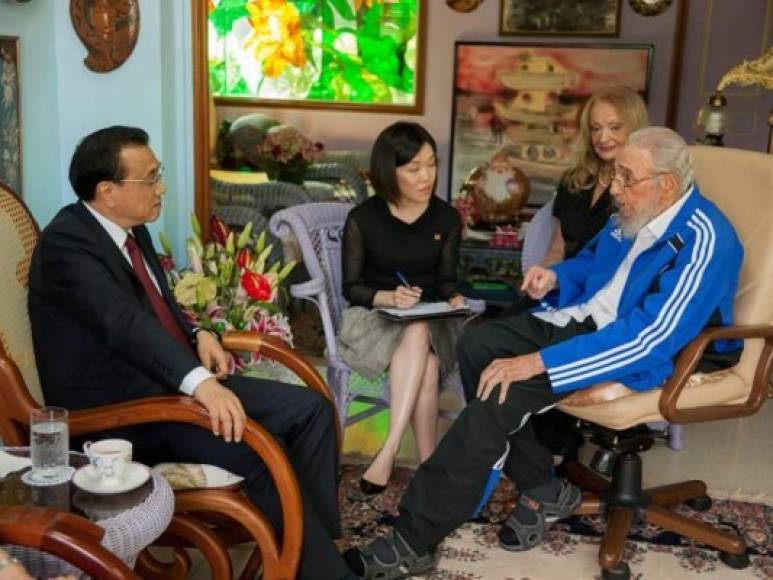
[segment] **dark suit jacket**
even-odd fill
[[[32,258],[29,289],[29,308],[36,359],[46,403],[73,409],[87,408],[154,395],[176,393],[185,375],[200,364],[194,352],[167,333],[154,314],[139,280],[129,263],[105,230],[82,203],[78,202],[63,208],[44,230]],[[191,326],[185,321],[170,292],[147,230],[144,226],[133,228],[135,238],[156,278],[169,305],[188,336],[193,339]]]

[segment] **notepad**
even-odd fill
[[[451,307],[448,302],[441,301],[439,302],[420,302],[416,306],[407,309],[393,308],[380,308],[377,310],[380,316],[394,320],[409,320],[450,317],[459,316],[466,316],[471,313],[467,306],[456,308]]]

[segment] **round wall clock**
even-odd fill
[[[459,12],[464,12],[462,13],[470,12],[478,8],[482,4],[483,0],[446,0],[446,4],[453,10]]]
[[[663,13],[671,4],[673,0],[629,0],[629,4],[634,11],[643,16],[654,16]]]

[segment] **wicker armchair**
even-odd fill
[[[302,534],[302,510],[299,486],[292,468],[281,447],[259,424],[248,420],[243,439],[264,461],[279,491],[284,529],[279,539],[265,517],[238,489],[195,489],[177,492],[175,496],[175,518],[158,544],[175,547],[174,562],[163,565],[144,551],[136,567],[143,578],[187,578],[191,562],[182,547],[192,546],[202,551],[210,566],[212,579],[231,579],[234,575],[227,547],[234,542],[254,541],[258,546],[242,573],[242,578],[254,578],[262,560],[264,578],[294,579],[300,557]],[[36,367],[27,308],[28,275],[31,256],[39,234],[38,226],[21,200],[5,186],[0,185],[0,262],[6,275],[0,278],[0,434],[5,445],[26,445],[29,438],[29,413],[43,401]],[[117,427],[159,422],[185,422],[209,429],[210,423],[206,410],[191,398],[183,396],[164,396],[79,411],[70,412],[70,434],[78,436]],[[244,332],[224,334],[223,344],[226,349],[258,352],[287,366],[308,385],[333,400],[328,387],[312,365],[276,338]]]
[[[304,186],[313,201],[333,201],[337,200],[350,202],[356,205],[368,199],[368,186],[361,172],[351,165],[337,162],[321,162],[310,165],[304,176]],[[323,189],[320,196],[313,182],[324,182],[328,187]],[[332,198],[330,192],[332,188]]]
[[[311,204],[285,209],[274,215],[269,222],[270,231],[281,240],[293,236],[298,241],[303,261],[308,271],[310,280],[290,286],[290,292],[293,297],[308,300],[317,306],[322,321],[326,345],[325,354],[328,381],[334,392],[342,429],[388,408],[389,404],[389,391],[387,378],[372,392],[351,383],[352,371],[337,351],[336,335],[340,328],[343,311],[348,305],[342,293],[341,239],[347,215],[353,206],[345,204],[328,202]],[[458,394],[460,401],[465,402],[460,378],[457,369],[444,379],[448,387]],[[485,312],[484,301],[467,299],[473,317]],[[348,417],[349,405],[355,401],[368,404],[367,408]],[[453,418],[457,417],[455,413],[443,411],[441,415]]]
[[[45,559],[49,555],[56,556],[92,577],[107,580],[133,580],[140,578],[115,555],[103,547],[100,543],[104,530],[84,518],[58,510],[31,506],[0,506],[0,544],[10,544],[35,549],[36,558]],[[30,566],[26,560],[21,561],[28,566],[28,571],[35,572],[36,566]]]

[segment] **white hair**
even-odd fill
[[[673,175],[679,182],[679,192],[680,196],[684,194],[690,186],[693,180],[693,159],[688,146],[684,139],[674,131],[666,127],[650,126],[638,130],[629,135],[625,145],[645,150],[650,153],[654,173],[667,173]]]

